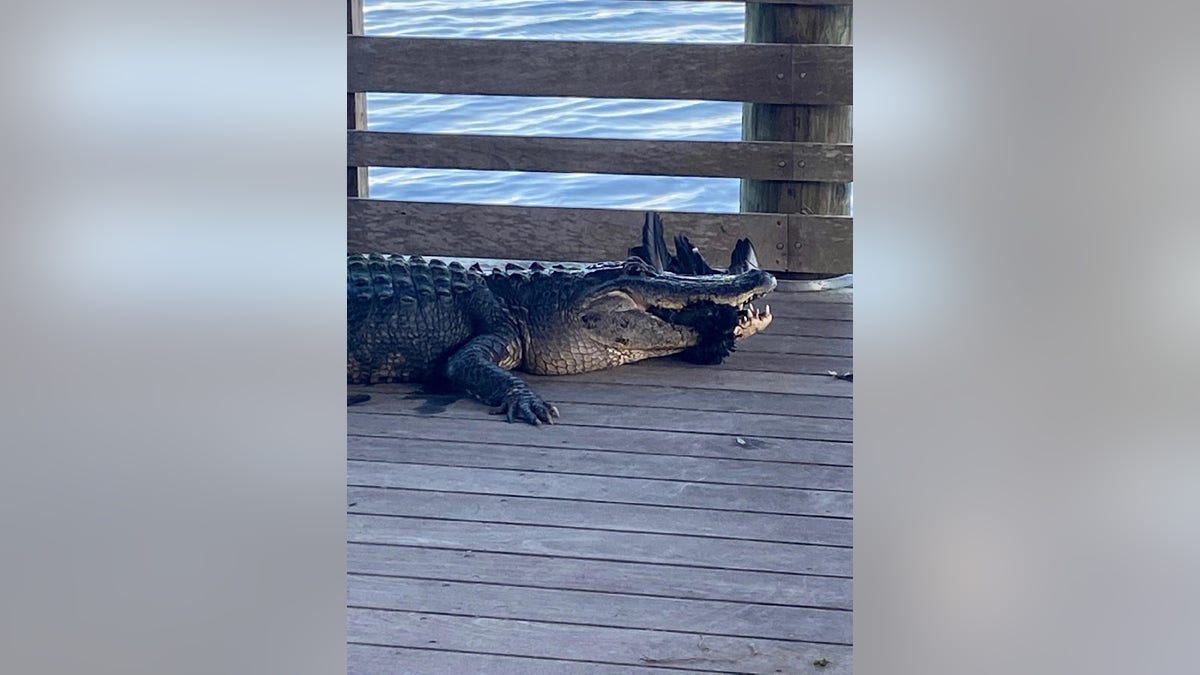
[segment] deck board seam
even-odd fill
[[[808,415],[773,412],[731,410],[727,408],[705,408],[670,406],[647,404],[631,404],[590,401],[574,401],[560,396],[554,398],[556,404],[573,404],[625,408],[665,410],[664,411],[712,412],[734,414],[743,414],[764,415],[794,419],[819,419],[849,421],[853,421],[853,417],[848,417],[829,415]],[[355,393],[377,394],[388,397],[402,397],[401,394],[390,392],[372,392],[367,389],[354,388],[349,390]],[[730,394],[722,390],[712,389],[711,391]],[[371,409],[363,409],[355,412],[371,412]],[[842,397],[828,397],[820,396],[820,398],[838,399]],[[387,411],[380,411],[379,414],[394,414]]]
[[[689,484],[717,485],[735,487],[756,487],[785,490],[793,490],[809,492],[823,492],[853,494],[852,489],[771,485],[763,485],[752,483],[732,483],[699,479],[670,478],[656,477],[650,475],[636,476],[541,469],[518,469],[502,466],[482,466],[379,459],[348,458],[348,462],[357,462],[409,466],[420,466],[518,472],[523,474],[527,473],[576,476],[588,478],[607,478],[625,480],[649,480],[665,482]],[[453,491],[458,494],[463,491]]]
[[[562,497],[494,492],[487,493],[458,490],[438,490],[396,486],[368,485],[348,482],[347,487],[387,490],[400,490],[444,494],[518,498],[534,498],[557,501],[639,506],[707,511],[815,518],[834,520],[853,521],[853,515],[841,516],[822,514],[795,513],[772,511],[763,511],[740,509],[727,509],[708,507],[655,503],[589,499],[573,497]],[[494,521],[477,521],[472,520],[464,522],[496,522]],[[450,519],[426,518],[432,520],[452,520]],[[414,517],[412,516],[396,516],[400,517]]]
[[[849,647],[853,643],[782,638],[765,636],[683,630],[664,628],[642,628],[613,624],[536,619],[485,614],[463,613],[411,609],[403,608],[375,607],[355,604],[347,604],[348,609],[375,611],[415,613],[440,616],[450,616],[462,618],[477,618],[497,620],[510,620],[534,623],[628,630],[643,630],[658,633],[669,633],[679,635],[709,636],[741,639],[768,640],[783,642]]]
[[[574,659],[559,657],[550,657],[526,654],[518,654],[498,652],[487,652],[422,646],[394,645],[348,640],[347,645],[352,645],[401,650],[405,649],[482,656],[497,656],[518,659],[528,659],[546,661],[600,665],[624,667],[634,667],[632,663],[627,662],[602,661],[583,659]],[[688,667],[676,667],[663,665],[642,663],[635,667],[646,669],[676,672],[696,672],[735,673],[739,675],[754,675],[752,671],[740,671],[723,669],[715,670],[703,669]],[[384,611],[382,610],[368,610],[372,611]]]
[[[406,518],[418,518],[441,522],[455,522],[551,528],[595,532],[609,532],[625,534],[644,534],[664,536],[686,537],[713,540],[815,547],[848,550],[853,548],[852,544],[835,544],[767,539],[761,539],[657,530],[635,530],[600,527],[580,527],[548,523],[508,521],[504,520],[483,520],[460,518],[444,518],[424,516],[413,516],[400,514],[351,511],[347,515]]]
[[[624,591],[612,591],[531,584],[505,583],[458,578],[436,577],[368,572],[357,572],[349,571],[347,576],[356,576],[380,578],[472,584],[508,588],[519,588],[596,594],[645,598],[723,603],[729,604],[787,608],[812,609],[852,613],[852,608],[823,605],[793,604],[743,600],[736,600],[699,596],[690,596],[670,595]]]
[[[598,423],[592,424],[564,421],[555,422],[555,426],[578,428],[602,428],[606,429],[617,428],[634,431],[656,431],[683,434],[692,434],[728,438],[738,437],[765,438],[788,441],[813,441],[850,444],[852,440],[842,440],[838,439],[782,436],[743,432],[713,432],[698,430],[691,430],[687,431],[644,427],[616,427]],[[397,417],[427,417],[431,416],[422,413],[405,411],[387,411],[355,410],[350,414],[359,415],[390,416]],[[496,419],[493,424],[507,424],[504,420]],[[448,420],[459,419],[447,417]]]
[[[616,563],[676,568],[758,573],[796,577],[808,577],[847,580],[853,580],[853,575],[818,573],[820,572],[793,572],[766,569],[716,566],[674,562],[651,561],[625,558],[604,558],[589,556],[519,552],[508,550],[503,551],[486,549],[445,546],[437,546],[426,544],[410,544],[357,540],[349,540],[345,543],[354,545],[437,550],[442,551],[467,552],[483,552],[507,555],[515,555],[562,560]]]
[[[511,442],[506,442],[501,445],[525,448],[564,451],[608,452],[622,454],[645,455],[663,457],[679,457],[693,459],[716,459],[733,461],[764,462],[788,465],[805,465],[842,468],[853,468],[853,464],[843,464],[819,462],[760,459],[744,457],[733,457],[714,455],[682,454],[635,450],[623,450],[565,445],[557,446]],[[405,440],[414,440],[477,446],[477,442],[458,440],[451,440],[406,434]],[[389,434],[357,433],[347,433],[351,437],[371,438],[389,440],[397,440],[395,435]]]

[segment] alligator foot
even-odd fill
[[[760,332],[770,324],[773,318],[771,314],[769,305],[766,305],[764,310],[760,311],[751,304],[746,304],[739,312],[738,326],[734,330],[734,335],[736,339],[740,340]]]
[[[513,388],[506,393],[498,410],[491,411],[491,414],[505,414],[508,422],[521,421],[536,425],[544,423],[553,424],[555,419],[559,416],[559,411],[555,406],[547,403],[539,396],[527,388]]]

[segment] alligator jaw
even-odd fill
[[[752,303],[748,302],[739,309],[738,324],[734,329],[734,335],[737,340],[741,340],[760,332],[770,324],[773,317],[770,310],[770,306],[766,305],[764,310],[759,311]]]

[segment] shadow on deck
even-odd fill
[[[852,384],[826,374],[851,370],[852,311],[849,292],[799,293],[782,284],[768,299],[776,319],[766,332],[750,339],[722,366],[702,367],[664,359],[581,376],[526,378],[537,391],[562,410],[561,424],[540,428],[505,423],[472,400],[426,396],[410,386],[351,387],[373,399],[350,409],[348,425],[348,637],[349,673],[659,673],[687,671],[851,674]]]

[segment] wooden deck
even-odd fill
[[[409,386],[353,387],[373,399],[348,410],[348,653],[350,673],[666,673],[670,672],[809,673],[848,675],[852,672],[852,384],[826,374],[851,370],[852,332],[850,291],[796,292],[783,283],[768,299],[776,319],[764,334],[751,338],[722,366],[706,367],[661,360],[580,376],[527,378],[535,389],[562,410],[561,424],[542,428],[505,423],[474,401],[430,397]]]

